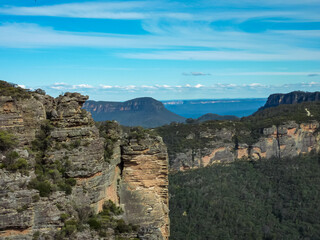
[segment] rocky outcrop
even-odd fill
[[[279,126],[273,126],[262,130],[262,134],[258,141],[252,144],[239,143],[235,143],[234,140],[236,133],[235,129],[208,129],[200,133],[201,139],[207,139],[207,143],[205,147],[201,148],[186,149],[185,151],[173,154],[170,155],[171,168],[177,170],[181,170],[181,171],[193,168],[204,167],[216,163],[224,163],[234,161],[237,159],[245,158],[256,159],[276,157],[292,157],[313,151],[319,152],[320,148],[320,142],[319,121],[313,121],[306,123],[297,124],[296,122],[292,121]],[[247,133],[244,132],[240,134],[246,135]]]
[[[138,141],[134,139],[127,140],[119,129],[119,125],[115,124],[107,130],[112,133],[112,142],[102,136],[89,113],[81,108],[88,97],[75,93],[67,93],[54,99],[50,96],[32,93],[28,99],[21,100],[7,96],[0,97],[0,131],[11,133],[15,139],[15,143],[10,152],[17,152],[19,157],[27,161],[28,167],[23,171],[7,169],[4,164],[9,158],[8,150],[0,151],[0,239],[37,239],[36,236],[44,236],[48,239],[54,239],[56,235],[65,224],[63,216],[69,216],[69,219],[81,219],[85,209],[92,209],[96,213],[102,211],[104,203],[110,200],[122,207],[125,212],[120,217],[128,223],[140,226],[136,232],[128,233],[123,235],[124,239],[129,239],[134,237],[142,239],[168,239],[169,233],[168,202],[167,153],[161,138],[148,136],[142,140]],[[38,190],[32,188],[30,184],[35,178],[39,179],[39,171],[45,171],[45,176],[49,175],[53,180],[61,178],[75,182],[69,192],[59,185],[51,185],[51,195],[41,197]],[[72,239],[102,239],[97,233],[85,227],[84,231],[72,235]],[[114,230],[109,229],[104,239],[114,239]],[[39,169],[40,165],[47,166],[47,169]],[[132,206],[140,206],[137,212]],[[147,182],[152,178],[154,182]],[[139,147],[144,149],[139,151]]]
[[[140,239],[168,239],[169,235],[169,217],[168,194],[168,158],[166,152],[166,148],[160,137],[153,137],[149,136],[143,140],[132,139],[128,140],[122,147],[122,152],[123,166],[121,170],[122,179],[120,193],[120,203],[126,211],[125,217],[128,221],[141,226],[142,230],[140,233]]]
[[[261,110],[272,107],[275,107],[279,105],[286,104],[295,104],[299,103],[306,102],[320,101],[320,92],[307,92],[299,91],[295,91],[285,94],[273,94],[269,96],[267,101],[265,105],[261,108],[258,110]]]
[[[44,105],[34,97],[30,99],[26,100],[19,100],[15,99],[10,96],[0,96],[0,129],[8,130],[14,133],[17,139],[17,143],[20,147],[25,145],[29,145],[35,138],[38,129],[41,124],[46,118],[46,113]]]

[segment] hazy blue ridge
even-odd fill
[[[233,115],[238,117],[249,116],[255,112],[266,103],[267,98],[253,98],[251,99],[212,99],[190,100],[175,100],[161,101],[167,109],[177,114],[186,118],[197,118],[203,115],[208,113],[212,113],[222,115]]]

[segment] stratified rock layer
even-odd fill
[[[235,161],[237,159],[245,158],[256,159],[276,157],[291,157],[306,153],[313,151],[319,152],[320,148],[320,141],[319,122],[313,121],[306,123],[297,124],[296,122],[291,121],[277,127],[275,126],[263,129],[263,133],[259,140],[255,143],[250,145],[246,144],[235,144],[233,138],[235,137],[236,133],[234,129],[209,129],[200,133],[200,137],[203,139],[208,139],[206,147],[199,149],[186,149],[185,151],[170,155],[171,167],[172,169],[184,171],[188,169],[202,167],[216,163],[223,163]],[[241,134],[248,134],[244,132]]]
[[[142,140],[132,139],[122,146],[122,156],[123,162],[122,177],[122,181],[120,193],[120,202],[124,207],[126,214],[125,216],[128,221],[141,226],[143,230],[140,235],[140,239],[168,239],[169,235],[169,225],[168,190],[168,158],[166,152],[166,148],[160,137],[149,137]]]
[[[269,96],[265,105],[258,110],[260,110],[267,109],[265,108],[275,107],[284,104],[295,104],[305,102],[309,102],[320,101],[320,92],[307,92],[299,91],[295,91],[285,94],[273,94]]]
[[[21,100],[6,96],[0,97],[0,130],[8,132],[15,136],[16,143],[13,149],[22,157],[26,159],[30,167],[27,174],[9,171],[4,168],[0,169],[0,239],[32,239],[35,233],[46,234],[48,239],[54,239],[55,234],[64,224],[61,216],[67,212],[71,215],[76,214],[74,207],[91,207],[96,213],[101,212],[104,202],[111,200],[124,208],[124,219],[129,223],[136,224],[141,227],[139,231],[142,239],[168,239],[169,234],[168,201],[168,181],[167,177],[168,161],[166,149],[160,137],[147,137],[141,143],[133,144],[135,140],[125,141],[122,148],[123,137],[120,130],[113,131],[115,141],[111,143],[100,137],[99,131],[95,125],[90,113],[83,110],[82,106],[89,97],[74,93],[67,93],[55,99],[49,96],[32,93],[30,98]],[[68,195],[61,191],[55,191],[48,197],[39,197],[39,191],[28,187],[30,181],[35,178],[34,168],[36,160],[36,153],[32,151],[32,143],[42,131],[43,123],[50,127],[46,135],[47,146],[42,153],[42,164],[54,164],[58,162],[67,167],[64,178],[74,178],[77,182],[72,188],[72,193]],[[85,231],[74,235],[73,239],[101,239],[96,232]],[[131,212],[133,206],[149,206],[139,212],[135,211]],[[6,160],[6,152],[0,152],[0,164]],[[112,155],[106,160],[105,153],[108,144],[108,150],[112,149]],[[146,184],[141,191],[136,188],[139,183]],[[128,202],[124,195],[137,196]],[[104,239],[115,239],[112,232]],[[144,151],[137,151],[134,146],[143,147]],[[134,161],[137,161],[137,168],[131,166]],[[138,237],[137,233],[132,232],[131,237]],[[148,179],[157,180],[149,184]],[[136,159],[131,159],[131,152]]]

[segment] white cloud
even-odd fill
[[[113,86],[107,85],[101,85],[99,86],[103,89],[109,89],[113,88]]]
[[[62,82],[59,82],[52,84],[56,86],[61,86],[65,85],[65,86],[69,84]]]
[[[204,85],[200,84],[198,84],[193,87],[198,88],[204,87]]]
[[[252,88],[259,87],[268,87],[264,85],[259,83],[251,83],[253,84],[243,85],[245,86],[254,87]]]
[[[73,85],[72,88],[74,89],[85,88],[89,89],[90,88],[94,88],[94,87],[88,84],[81,84],[77,85]]]
[[[174,86],[163,84],[165,85],[144,85],[138,86],[134,85],[120,86],[117,85],[113,86],[109,85],[105,85],[93,86],[88,84],[70,85],[58,85],[57,83],[43,88],[48,89],[71,91],[79,91],[83,92],[85,90],[87,94],[108,91],[108,93],[122,93],[124,94],[128,92],[144,94],[147,92],[151,93],[155,93],[160,92],[156,90],[171,92],[187,93],[191,91],[194,93],[199,93],[208,91],[215,92],[234,91],[239,93],[249,91],[258,91],[262,94],[270,94],[276,92],[281,92],[285,89],[288,91],[300,90],[309,91],[314,91],[315,89],[320,87],[320,82],[314,81],[305,83],[306,82],[292,84],[276,85],[266,85],[259,83],[242,84],[228,83],[218,83],[211,85],[206,85],[198,84],[194,85],[186,84],[183,86],[180,85]]]
[[[154,86],[142,85],[141,88],[148,89],[156,89],[156,87]]]
[[[53,89],[58,90],[63,90],[66,88],[63,86],[52,86],[49,88]]]

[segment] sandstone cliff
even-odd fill
[[[269,96],[266,103],[260,110],[267,109],[265,108],[275,107],[279,105],[286,104],[295,104],[305,102],[309,102],[320,101],[320,92],[307,92],[299,91],[295,91],[285,94],[273,94]]]
[[[279,125],[272,125],[269,127],[264,127],[251,130],[244,128],[244,123],[237,121],[221,121],[209,122],[201,124],[178,124],[160,128],[158,131],[163,137],[168,147],[171,170],[181,170],[181,171],[194,168],[204,167],[216,163],[220,163],[231,162],[241,158],[252,159],[256,159],[276,157],[280,158],[285,157],[293,157],[297,155],[320,150],[320,142],[319,121],[315,120],[311,120],[304,123],[298,123],[295,121],[288,121]]]
[[[114,239],[117,235],[127,239],[168,239],[169,233],[168,202],[168,175],[168,160],[165,146],[160,137],[152,137],[145,133],[143,139],[127,139],[122,133],[117,124],[112,124],[101,133],[95,125],[89,113],[82,109],[82,105],[89,98],[76,93],[67,93],[55,99],[49,96],[31,92],[26,98],[22,99],[16,97],[0,96],[0,133],[4,140],[11,139],[14,143],[0,148],[0,239]],[[119,209],[119,216],[110,215],[109,211],[116,211],[114,207],[109,210],[105,210],[105,205],[110,200],[123,208],[123,214]],[[97,220],[102,219],[102,224],[109,224],[107,229],[97,230]],[[106,221],[97,215],[100,211],[109,214]]]
[[[200,131],[199,135],[196,141],[205,142],[201,147],[195,146],[183,150],[169,155],[172,169],[179,170],[184,170],[193,168],[204,167],[216,163],[221,163],[234,161],[241,158],[254,159],[277,157],[292,157],[301,154],[320,150],[320,142],[319,121],[314,121],[299,124],[293,121],[288,122],[278,126],[274,126],[261,129],[261,134],[257,141],[250,143],[243,143],[236,141],[239,134],[243,136],[249,135],[249,132],[243,131],[237,132],[235,127],[227,128],[208,128]],[[190,134],[185,138],[193,139],[197,136]]]

